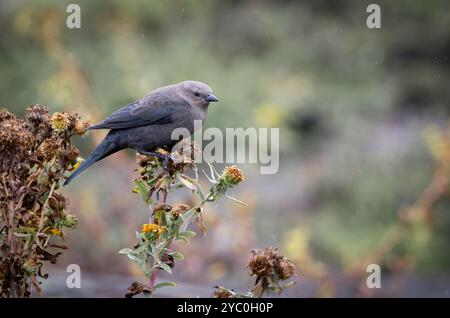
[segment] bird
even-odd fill
[[[97,146],[94,150],[66,180],[64,186],[68,185],[72,180],[94,163],[114,153],[127,148],[135,149],[139,153],[146,155],[162,156],[154,152],[158,147],[171,148],[180,140],[172,140],[172,132],[177,128],[186,128],[192,135],[194,131],[194,121],[197,120],[203,123],[206,119],[209,103],[219,101],[209,86],[199,81],[188,80],[180,83],[166,86],[152,90],[143,97],[119,109],[102,121],[89,127],[88,130],[109,129],[108,134]]]

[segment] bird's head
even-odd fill
[[[206,108],[210,102],[218,102],[218,98],[214,95],[210,87],[203,83],[196,81],[185,81],[181,83],[183,94],[184,96],[191,105],[201,106]]]

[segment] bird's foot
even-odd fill
[[[163,164],[163,168],[166,169],[168,166],[170,160],[172,160],[170,154],[164,154],[156,152],[147,151],[143,150],[139,150],[137,151],[141,154],[150,156],[155,157],[161,160]]]

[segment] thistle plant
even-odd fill
[[[202,188],[199,181],[198,172],[193,160],[200,150],[196,145],[183,142],[181,146],[170,154],[162,149],[157,150],[169,160],[137,154],[137,158],[139,177],[134,180],[135,186],[133,192],[140,194],[144,202],[149,208],[149,223],[143,224],[140,231],[136,233],[137,244],[132,248],[125,248],[118,252],[126,255],[136,263],[146,276],[148,283],[133,282],[125,296],[130,297],[143,293],[149,295],[153,294],[156,289],[166,286],[176,286],[171,282],[165,282],[155,283],[156,274],[160,269],[171,274],[176,261],[184,259],[184,255],[173,248],[173,242],[178,241],[189,242],[190,238],[197,234],[189,229],[189,225],[195,222],[203,233],[207,232],[203,220],[204,207],[207,202],[216,202],[228,195],[227,190],[236,186],[244,180],[241,170],[234,166],[226,167],[221,175],[210,165],[211,173],[209,179],[213,184],[206,193]],[[189,206],[183,203],[168,203],[168,196],[171,192],[186,189],[194,193],[198,198],[198,204],[194,206]],[[186,172],[190,172],[195,176],[189,176]]]
[[[71,145],[70,137],[74,135],[84,135],[89,123],[81,120],[77,113],[72,112],[68,113],[63,112],[50,115],[46,106],[32,105],[27,110],[25,118],[20,118],[4,109],[0,109],[0,271],[0,297],[29,297],[33,286],[37,292],[41,292],[40,279],[49,277],[43,271],[44,262],[56,263],[57,258],[62,252],[53,252],[54,249],[67,249],[63,243],[66,229],[73,229],[77,223],[77,218],[68,212],[68,199],[58,192],[60,181],[68,171],[74,170],[79,163],[79,150]]]

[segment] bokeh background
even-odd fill
[[[82,28],[70,30],[66,26],[66,6],[73,1],[4,1],[0,1],[0,105],[22,115],[29,104],[38,103],[48,105],[52,111],[76,110],[85,118],[95,122],[154,88],[188,79],[195,79],[208,83],[221,101],[210,108],[206,127],[280,127],[280,169],[276,175],[260,175],[258,165],[240,165],[246,175],[246,182],[237,188],[234,195],[247,203],[247,208],[229,200],[208,208],[205,215],[208,232],[205,238],[199,234],[190,245],[178,245],[187,258],[178,263],[170,280],[178,282],[179,287],[162,289],[159,295],[184,297],[209,296],[217,284],[243,292],[254,283],[246,267],[252,249],[276,246],[297,265],[297,285],[284,293],[286,297],[450,296],[450,202],[447,195],[450,155],[450,134],[448,127],[450,104],[450,19],[448,1],[376,1],[382,8],[382,29],[371,30],[366,27],[368,1],[94,1],[80,0]],[[137,194],[132,193],[135,164],[133,151],[124,151],[96,164],[66,189],[72,212],[80,218],[77,229],[66,234],[67,250],[56,265],[46,266],[51,276],[44,284],[45,296],[67,296],[122,297],[131,280],[145,280],[137,267],[117,251],[134,244],[135,231],[147,220],[147,210]],[[376,263],[382,267],[382,288],[374,291],[365,287],[366,265]],[[82,289],[67,289],[65,267],[74,262],[82,268]],[[106,132],[93,132],[87,137],[74,140],[85,157]],[[189,203],[192,196],[185,192],[172,199]]]

